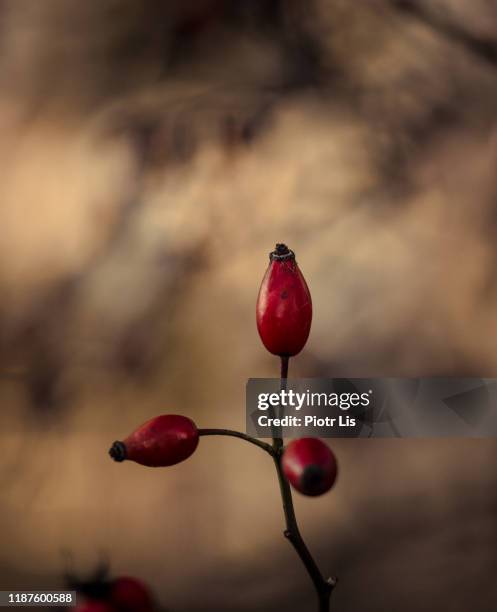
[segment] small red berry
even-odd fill
[[[270,263],[264,277],[259,291],[256,309],[257,328],[262,341],[269,352],[281,356],[294,356],[302,350],[309,336],[312,318],[312,305],[311,296],[304,278],[296,262],[294,253],[285,244],[277,244],[275,250],[270,255]]]
[[[124,576],[115,579],[111,586],[110,599],[113,605],[122,612],[144,612],[153,608],[153,600],[149,588],[141,581],[135,578]]]
[[[197,428],[193,421],[186,417],[178,415],[160,415],[143,424],[123,441],[115,441],[109,452],[110,456],[116,461],[130,460],[146,466],[154,467],[171,466],[187,459],[196,449],[199,437]]]
[[[102,601],[92,600],[88,600],[84,602],[77,605],[74,609],[75,612],[117,612],[115,607],[114,607],[109,603]]]
[[[318,496],[328,491],[334,484],[337,473],[337,465],[335,457],[331,449],[318,438],[302,438],[293,441],[285,448],[281,462],[284,475],[293,487],[300,492],[309,496]]]

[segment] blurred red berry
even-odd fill
[[[256,309],[257,328],[262,341],[269,352],[281,356],[294,356],[302,350],[309,336],[312,318],[312,305],[311,296],[304,278],[295,260],[295,254],[285,244],[277,244],[275,250],[270,255],[270,263],[262,282],[259,292]]]
[[[309,496],[318,496],[328,491],[334,484],[337,473],[337,463],[334,455],[330,448],[318,438],[302,438],[293,441],[285,448],[281,462],[284,475],[293,487],[300,492]]]
[[[198,444],[198,431],[196,425],[189,418],[178,415],[160,415],[143,424],[123,441],[115,441],[108,454],[116,461],[131,460],[143,465],[153,467],[171,466],[187,459],[195,450]]]
[[[115,607],[114,607],[109,603],[102,601],[93,600],[89,600],[79,604],[74,608],[75,612],[117,612]]]
[[[145,612],[153,609],[153,599],[149,588],[141,581],[135,578],[125,576],[116,578],[111,585],[110,600],[114,606],[122,612]]]

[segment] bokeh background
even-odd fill
[[[279,363],[263,349],[255,329],[254,302],[274,242],[286,242],[294,249],[312,292],[315,315],[308,347],[291,363],[290,376],[412,376],[435,375],[497,376],[497,2],[490,0],[316,0],[308,3],[295,0],[98,0],[77,3],[64,0],[2,0],[0,7],[0,532],[0,588],[59,587],[70,554],[75,570],[87,573],[105,556],[115,572],[143,577],[170,611],[315,610],[314,592],[293,550],[282,536],[283,518],[271,460],[254,447],[232,439],[204,438],[192,459],[167,471],[110,462],[107,447],[153,415],[168,412],[190,415],[202,427],[244,428],[244,388],[247,377],[276,376]],[[497,609],[497,443],[492,440],[339,440],[331,442],[341,466],[335,490],[320,499],[295,498],[304,536],[326,574],[339,575],[332,610],[490,612]]]

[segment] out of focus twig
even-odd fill
[[[497,66],[497,40],[490,38],[476,35],[468,31],[456,23],[452,20],[445,17],[440,14],[428,9],[419,2],[415,0],[390,0],[390,4],[396,9],[405,13],[416,19],[425,25],[442,34],[448,38],[459,44],[475,56],[496,68]]]

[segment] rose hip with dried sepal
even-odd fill
[[[258,295],[256,311],[257,328],[262,341],[269,352],[282,357],[289,357],[298,354],[304,346],[309,336],[312,318],[312,302],[310,293],[305,280],[296,262],[294,253],[285,244],[277,244],[275,250],[270,253],[270,263],[262,282]]]
[[[117,462],[128,460],[150,467],[162,467],[174,465],[183,461],[192,455],[198,444],[199,435],[195,423],[189,418],[179,415],[160,415],[143,424],[123,441],[115,441],[108,454]]]
[[[145,423],[123,441],[115,442],[109,452],[112,458],[118,461],[131,460],[144,465],[155,467],[173,465],[188,458],[196,449],[199,436],[230,436],[243,439],[257,446],[270,454],[276,467],[283,505],[286,525],[285,535],[294,547],[303,563],[315,587],[320,612],[328,611],[330,596],[336,584],[336,578],[327,578],[321,572],[300,534],[294,510],[290,485],[305,495],[316,496],[328,491],[334,484],[337,472],[336,460],[332,452],[322,441],[310,437],[294,441],[284,448],[282,438],[274,436],[272,446],[244,433],[228,429],[211,428],[198,430],[193,422],[185,417],[173,415],[162,415]],[[305,280],[295,260],[295,254],[285,244],[277,244],[275,249],[270,255],[270,263],[262,282],[257,299],[256,314],[258,332],[267,350],[280,357],[280,385],[282,390],[287,388],[289,359],[303,349],[308,338],[312,320],[312,305],[311,296]],[[108,599],[119,612],[124,612],[123,605]],[[144,608],[138,600],[139,609],[132,612],[150,612],[146,603]],[[129,592],[129,585],[123,584],[123,592]]]
[[[333,485],[336,479],[337,471],[337,463],[334,455],[330,448],[318,438],[301,438],[291,442],[284,450],[281,463],[285,477],[296,490],[307,496],[318,496],[328,491]]]

